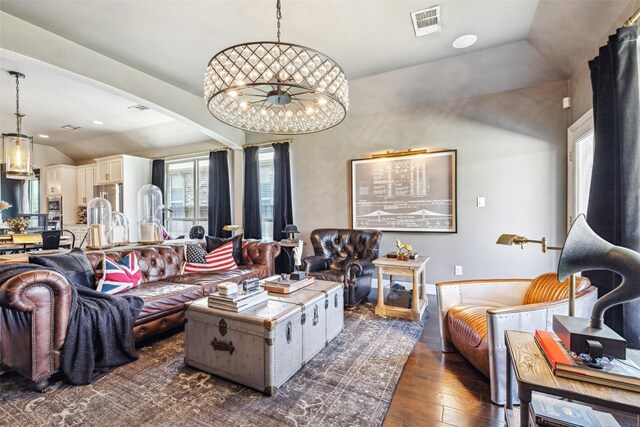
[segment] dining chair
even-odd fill
[[[48,231],[44,231],[40,234],[42,234],[42,249],[44,250],[59,249],[60,245],[61,230],[50,230]]]

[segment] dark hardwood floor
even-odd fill
[[[441,353],[438,317],[437,301],[435,296],[429,295],[429,307],[430,316],[420,338],[410,355],[394,395],[383,426],[387,427],[450,426],[466,427],[505,426],[503,407],[491,403],[489,381],[457,353]],[[640,427],[640,417],[614,411],[615,419],[624,427]],[[593,408],[610,412],[605,408]]]
[[[440,347],[440,336],[435,296],[429,295],[429,308],[430,316],[422,335],[410,355],[392,400],[384,425],[386,427],[433,426],[505,426],[503,408],[491,403],[489,381],[457,353],[442,354]]]

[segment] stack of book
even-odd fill
[[[535,341],[545,357],[554,375],[632,391],[640,393],[640,358],[636,352],[627,351],[627,359],[623,360],[608,357],[598,358],[599,368],[590,367],[580,356],[569,352],[557,336],[552,332],[541,330],[537,330],[535,334]]]
[[[268,293],[264,290],[259,288],[250,292],[244,292],[240,291],[232,294],[224,295],[216,292],[209,295],[208,302],[209,307],[217,309],[235,312],[241,312],[247,309],[262,303],[265,303],[268,299]]]

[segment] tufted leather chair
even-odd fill
[[[534,279],[504,279],[445,282],[436,285],[440,318],[440,326],[443,352],[457,351],[477,369],[490,379],[492,401],[497,404],[504,404],[506,399],[506,350],[504,336],[505,330],[514,330],[533,333],[536,329],[551,330],[553,315],[558,314],[566,315],[568,311],[568,279],[564,282],[558,282],[556,273],[546,273]],[[576,288],[576,316],[588,318],[597,298],[597,288],[591,286],[588,278],[578,278]],[[514,402],[518,402],[515,395]]]
[[[314,256],[303,258],[302,267],[309,275],[319,279],[343,283],[345,308],[353,308],[367,297],[370,291],[372,278],[375,272],[375,268],[372,261],[378,258],[382,232],[375,230],[328,229],[315,229],[310,236],[311,244],[314,250]]]

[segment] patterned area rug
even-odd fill
[[[419,323],[395,319],[384,319],[373,315],[373,305],[368,304],[355,311],[345,313],[345,330],[297,373],[272,397],[186,366],[184,362],[183,345],[184,333],[180,332],[139,349],[140,360],[117,369],[89,386],[70,386],[62,382],[55,383],[50,391],[44,394],[30,391],[28,382],[14,372],[0,376],[0,425],[22,426],[53,425],[128,426],[134,425],[157,426],[252,426],[261,427],[284,426],[378,426],[382,424],[397,383],[410,352],[422,332],[427,316]]]

